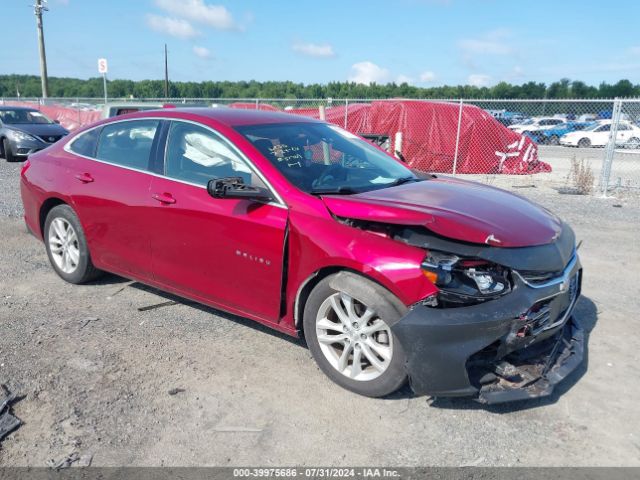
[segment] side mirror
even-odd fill
[[[267,189],[244,184],[242,177],[226,177],[217,179],[210,180],[207,185],[207,190],[210,196],[214,198],[223,198],[246,199],[261,202],[268,202],[274,199],[271,194]]]
[[[55,121],[54,119],[54,123],[56,124],[60,124],[60,121],[56,119]]]

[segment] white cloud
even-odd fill
[[[186,20],[160,16],[152,14],[148,14],[146,18],[147,24],[152,30],[180,38],[192,38],[201,34]]]
[[[468,76],[467,82],[469,85],[478,87],[487,86],[491,78],[490,76],[483,74],[472,74]]]
[[[155,0],[156,5],[167,12],[191,21],[209,26],[219,30],[235,30],[239,28],[232,15],[223,5],[215,5],[207,4],[202,0]]]
[[[513,53],[513,49],[508,43],[510,32],[504,29],[498,29],[485,34],[478,38],[469,38],[460,40],[458,43],[459,48],[467,55],[507,55]]]
[[[196,56],[203,59],[207,59],[211,58],[211,54],[210,50],[205,47],[199,46],[193,46],[193,51]]]
[[[430,71],[425,71],[420,74],[419,79],[422,82],[431,82],[435,80],[436,76],[434,72]]]
[[[335,53],[332,45],[328,44],[300,43],[296,43],[292,46],[292,50],[301,54],[312,57],[325,58],[334,57]]]
[[[397,76],[395,82],[398,84],[406,83],[408,84],[412,84],[414,80],[412,77],[407,76],[403,74],[401,74]]]
[[[348,79],[349,81],[361,84],[368,85],[372,83],[383,83],[388,82],[390,78],[390,74],[388,70],[377,65],[369,61],[364,61],[353,64],[351,68],[351,74]]]

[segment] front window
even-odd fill
[[[319,123],[292,123],[242,126],[235,128],[244,136],[295,186],[308,193],[346,194],[359,193],[384,188],[419,179],[407,168],[369,143],[336,126]]]
[[[4,110],[0,110],[0,120],[5,124],[52,124],[54,122],[37,110],[17,109],[6,109]]]
[[[172,178],[203,186],[213,179],[232,177],[240,177],[245,184],[266,188],[264,184],[242,158],[230,147],[228,143],[208,129],[191,123],[175,121],[171,124],[168,136],[165,163],[165,175]]]

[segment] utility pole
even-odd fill
[[[167,46],[165,42],[164,48],[164,52],[165,72],[165,80],[164,87],[165,99],[169,99],[169,89],[168,68],[168,63]]]
[[[42,2],[46,3],[46,0],[35,0],[34,11],[37,21],[38,39],[39,43],[40,65],[41,76],[42,98],[48,98],[48,82],[46,57],[43,28],[42,15],[42,11],[48,11],[48,9]]]

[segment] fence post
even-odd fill
[[[259,99],[257,99],[256,98],[255,103],[256,110],[259,110]]]
[[[463,104],[463,99],[461,98],[459,102],[458,120],[457,127],[455,147],[453,164],[452,175],[456,175],[459,146],[461,123]]]
[[[347,99],[345,99],[345,105],[344,124],[344,129],[347,130],[348,120],[348,114],[349,100]]]
[[[605,149],[601,173],[600,184],[602,196],[606,197],[608,190],[613,160],[615,152],[618,126],[621,117],[622,101],[620,98],[615,98],[613,103],[611,128],[610,129],[608,142]]]

